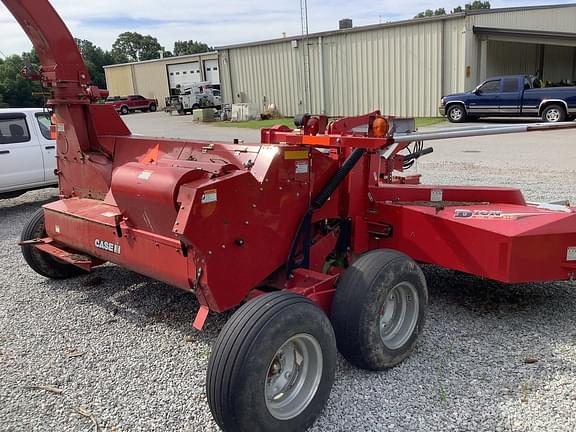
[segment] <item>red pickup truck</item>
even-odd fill
[[[106,99],[106,104],[112,104],[117,111],[124,115],[136,110],[155,112],[157,110],[158,102],[156,99],[147,99],[140,95],[131,95],[127,96],[111,96]]]

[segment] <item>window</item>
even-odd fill
[[[41,132],[44,137],[45,138],[49,140],[53,139],[51,136],[50,130],[51,124],[50,118],[50,114],[51,113],[48,112],[44,113],[36,113],[36,118],[38,122],[39,126]]]
[[[172,72],[170,72],[170,76],[173,76],[175,74]]]
[[[186,74],[187,74],[187,71],[184,71],[181,73]]]
[[[30,133],[24,115],[19,116],[16,113],[13,118],[6,117],[4,116],[0,117],[0,144],[7,144],[27,142],[30,141]]]
[[[518,79],[512,78],[507,78],[503,80],[503,90],[501,90],[505,93],[516,93],[519,91],[518,84]]]
[[[500,92],[500,80],[491,80],[493,81],[488,81],[485,83],[478,89],[481,94],[498,93]]]
[[[217,71],[218,69],[218,67],[213,67],[213,71]]]
[[[180,72],[176,72],[176,75],[180,75]]]
[[[524,90],[528,90],[528,89],[532,88],[530,81],[528,78],[524,78]]]
[[[209,66],[207,69],[207,71],[211,71],[212,70]]]

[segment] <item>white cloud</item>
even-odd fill
[[[293,35],[300,33],[300,0],[276,2],[261,0],[218,0],[218,2],[173,0],[169,3],[149,0],[102,0],[96,3],[76,0],[53,0],[52,4],[64,20],[75,37],[90,40],[106,49],[110,48],[117,35],[124,31],[134,31],[155,36],[166,49],[172,50],[174,40],[199,40],[215,46],[281,37],[283,32]],[[420,11],[442,7],[449,11],[454,7],[467,1],[447,0],[440,3],[429,0],[413,0],[376,2],[372,0],[308,0],[311,32],[336,29],[340,18],[352,18],[355,25],[364,25],[410,18]],[[31,49],[31,43],[4,6],[0,2],[0,51],[7,55]],[[504,7],[537,4],[535,0],[492,0],[492,7]],[[568,3],[573,0],[560,0],[556,3]]]

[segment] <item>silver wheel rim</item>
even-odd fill
[[[416,288],[410,282],[401,282],[389,291],[380,313],[380,335],[383,342],[386,347],[393,350],[402,347],[411,337],[417,324],[419,312],[419,298]]]
[[[323,361],[322,350],[317,340],[311,335],[302,333],[292,337],[282,345],[275,354],[267,371],[265,383],[265,395],[267,409],[274,418],[281,420],[289,420],[301,414],[310,403],[317,391],[322,377]]]
[[[462,116],[462,110],[459,108],[454,108],[450,110],[450,117],[451,119],[456,121],[461,120]]]
[[[557,109],[551,109],[547,111],[546,116],[547,121],[551,122],[555,122],[559,121],[561,116],[559,110]]]

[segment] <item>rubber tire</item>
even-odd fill
[[[21,248],[23,256],[28,265],[37,273],[45,277],[53,279],[65,279],[81,275],[87,272],[71,264],[68,264],[55,259],[46,253],[40,251],[32,245],[22,245]],[[24,228],[21,235],[21,241],[27,241],[46,237],[44,218],[44,210],[41,208],[35,212]]]
[[[425,278],[419,266],[409,257],[397,251],[381,249],[366,253],[356,260],[345,272],[337,287],[332,305],[331,316],[339,351],[349,362],[362,369],[379,371],[395,366],[404,360],[413,350],[424,325],[428,296]],[[417,321],[413,333],[403,346],[393,350],[386,347],[380,336],[379,326],[381,310],[390,290],[402,281],[409,281],[416,288],[419,298],[419,309]]]
[[[120,109],[120,114],[123,115],[127,115],[129,112],[129,108],[126,106],[122,106]]]
[[[262,295],[242,306],[228,321],[221,332],[213,348],[207,371],[206,390],[209,405],[214,418],[223,431],[246,432],[269,431],[282,432],[305,430],[312,425],[324,408],[333,385],[336,365],[336,345],[333,331],[329,319],[320,308],[307,298],[288,292],[275,292]],[[315,337],[322,349],[323,357],[322,377],[316,393],[309,404],[299,416],[289,420],[278,420],[269,413],[265,400],[264,385],[269,366],[277,350],[291,337],[300,333],[307,333]]]
[[[450,105],[446,112],[447,119],[452,123],[462,123],[466,121],[467,117],[466,111],[464,107],[462,105],[458,104],[452,104],[454,105]],[[459,109],[462,111],[462,115],[460,119],[456,120],[452,119],[451,115],[451,111],[456,110],[454,109]]]
[[[151,112],[156,112],[157,108],[156,104],[152,103],[151,103],[148,108],[148,111]]]
[[[200,105],[196,104],[195,103],[192,107],[191,111],[189,111],[193,113],[193,111],[201,108]]]
[[[559,105],[549,105],[543,110],[542,115],[542,120],[545,122],[549,122],[551,121],[547,120],[547,112],[553,109],[557,109],[560,113],[560,116],[558,121],[551,122],[553,123],[566,121],[567,115],[565,108]]]

